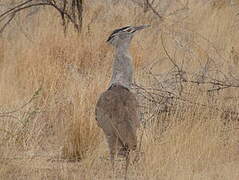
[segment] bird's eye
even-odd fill
[[[131,32],[131,29],[128,29],[125,31],[130,32]]]

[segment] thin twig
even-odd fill
[[[25,103],[19,107],[14,110],[6,112],[0,112],[0,115],[3,116],[9,114],[15,113],[22,109],[32,102],[39,94],[39,93],[41,90],[41,88],[37,89],[31,98]]]

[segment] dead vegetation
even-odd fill
[[[21,11],[1,34],[0,43],[0,157],[0,179],[114,179],[123,178],[121,164],[119,160],[116,174],[112,174],[108,151],[102,133],[97,126],[94,118],[94,107],[99,94],[107,87],[110,77],[112,53],[105,41],[111,31],[116,28],[129,24],[135,25],[144,24],[152,24],[151,28],[134,38],[131,50],[134,57],[135,73],[135,81],[134,85],[140,102],[142,127],[138,135],[140,142],[140,159],[130,165],[128,178],[133,179],[228,179],[237,180],[239,176],[238,172],[239,162],[239,120],[238,109],[239,85],[238,56],[239,48],[237,31],[238,27],[239,2],[214,0],[208,1],[172,1],[168,0],[154,1],[143,0],[121,1],[93,1],[85,2],[81,33],[76,33],[71,27],[67,31],[67,37],[62,32],[62,16],[50,8],[39,11],[26,21],[27,11]]]

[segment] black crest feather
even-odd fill
[[[114,36],[114,34],[115,34],[130,27],[131,26],[125,26],[127,27],[120,28],[113,31],[107,40],[108,43]]]

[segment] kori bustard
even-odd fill
[[[129,26],[114,30],[112,34],[108,38],[107,42],[113,45],[115,52],[112,73],[112,77],[110,82],[109,87],[106,91],[102,93],[96,105],[96,110],[95,112],[98,125],[102,128],[104,132],[109,146],[112,164],[116,155],[122,155],[128,159],[128,155],[130,150],[135,150],[137,145],[136,130],[140,125],[138,113],[138,104],[135,95],[131,91],[132,80],[133,72],[132,59],[130,55],[129,50],[130,43],[134,35],[134,33],[149,26],[147,25],[143,25],[141,26]]]

